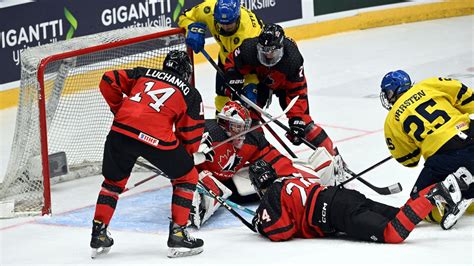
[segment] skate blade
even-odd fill
[[[193,249],[181,247],[182,248],[169,248],[168,251],[167,257],[172,258],[185,257],[199,254],[204,251],[202,247],[194,248]]]
[[[471,199],[464,199],[454,208],[456,208],[453,212],[448,214],[443,218],[441,222],[441,226],[444,230],[448,230],[452,228],[457,222],[458,218],[459,220],[463,215],[473,200]]]
[[[91,258],[94,259],[100,256],[105,255],[110,251],[111,247],[101,247],[96,249],[92,247]]]

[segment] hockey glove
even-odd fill
[[[198,53],[202,51],[204,47],[205,42],[206,24],[199,22],[193,22],[195,23],[191,23],[188,27],[188,31],[185,42],[188,46],[192,48],[195,53]]]
[[[305,136],[305,130],[306,126],[304,121],[300,118],[296,117],[290,118],[289,125],[290,128],[285,135],[290,141],[292,143],[295,145],[300,145],[302,142],[302,140]]]
[[[232,99],[238,98],[238,96],[243,94],[243,87],[242,89],[245,80],[242,74],[233,68],[230,68],[225,74],[225,78],[227,82],[232,88],[233,89],[227,89],[225,94],[228,96],[234,98]]]
[[[207,161],[213,162],[215,154],[214,150],[210,150],[212,147],[212,139],[208,132],[205,132],[202,137],[200,145],[198,149],[198,151],[193,154],[194,162],[195,165],[198,165]]]

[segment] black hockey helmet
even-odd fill
[[[191,61],[187,53],[183,51],[177,50],[171,50],[167,55],[163,63],[163,70],[169,71],[174,73],[178,75],[184,79],[189,83],[193,70]]]
[[[279,25],[270,23],[265,25],[260,34],[258,38],[257,51],[258,49],[258,58],[260,63],[268,67],[274,66],[280,61],[283,56],[283,43],[285,36],[283,28]]]
[[[250,165],[249,170],[249,174],[250,180],[252,184],[256,190],[259,197],[263,197],[265,191],[278,177],[273,167],[267,162],[263,160],[259,160]]]

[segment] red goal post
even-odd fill
[[[98,88],[101,76],[105,71],[137,67],[161,68],[164,58],[169,51],[177,49],[187,51],[192,59],[192,50],[186,47],[183,29],[152,27],[142,27],[115,30],[72,39],[25,50],[21,55],[22,67],[20,86],[20,94],[15,131],[10,158],[5,176],[0,185],[0,202],[14,202],[13,215],[51,214],[51,184],[93,175],[100,175],[103,145],[113,119],[112,115]],[[67,158],[67,164],[62,166],[64,157]]]

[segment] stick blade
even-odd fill
[[[390,192],[392,192],[389,194],[395,194],[401,192],[403,189],[400,183],[396,183],[398,184],[394,184],[389,187]]]

